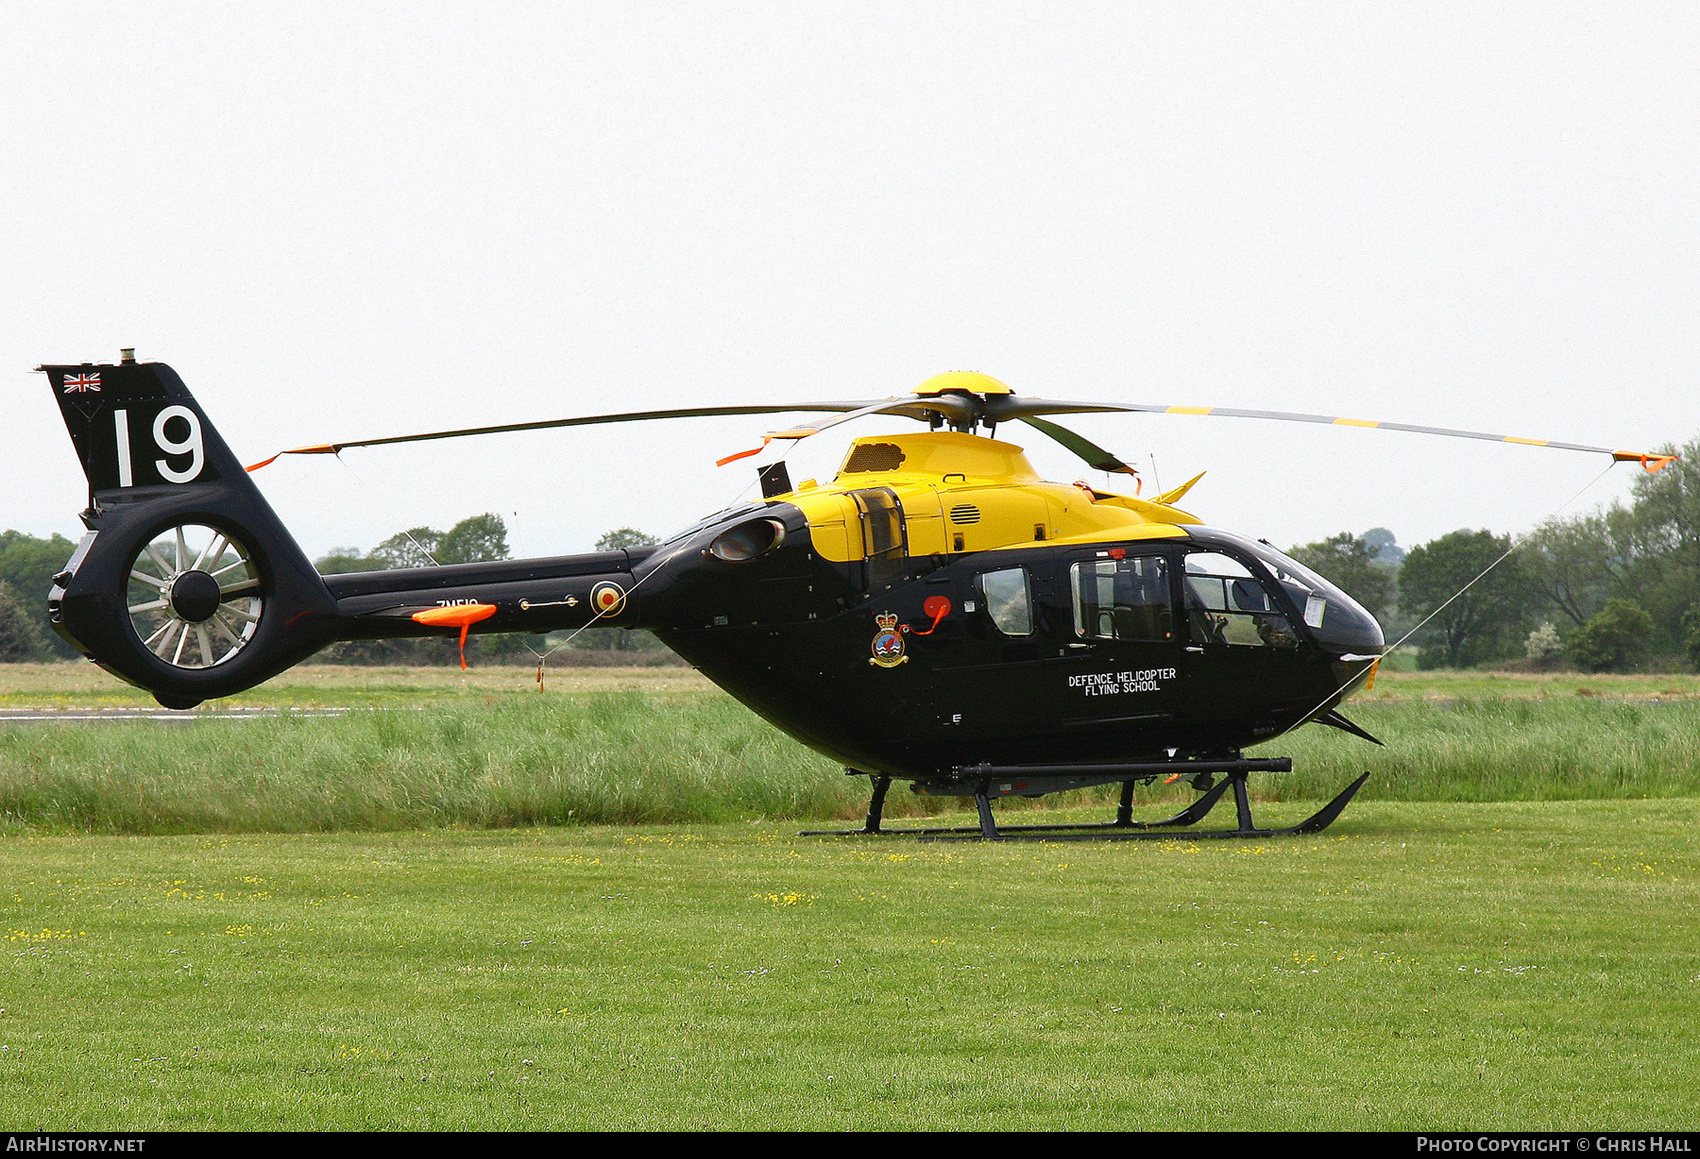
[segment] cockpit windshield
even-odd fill
[[[1224,539],[1254,556],[1266,567],[1288,597],[1315,638],[1326,646],[1370,652],[1380,650],[1386,642],[1375,618],[1341,589],[1309,568],[1267,544],[1212,529],[1209,535]]]
[[[1263,561],[1296,605],[1302,609],[1305,623],[1317,628],[1326,614],[1326,604],[1333,586],[1314,572],[1281,553],[1268,548],[1262,555]]]

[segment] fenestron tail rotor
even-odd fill
[[[168,529],[143,546],[131,563],[126,604],[132,626],[143,647],[174,668],[209,668],[230,660],[250,642],[263,614],[263,582],[251,550],[238,538],[203,524],[186,523]]]
[[[303,659],[337,637],[338,607],[335,598],[181,380],[163,363],[137,363],[127,356],[120,363],[42,366],[89,482],[89,505],[81,516],[89,530],[48,591],[49,621],[67,642],[117,676],[151,691],[166,707],[185,708],[253,686]]]

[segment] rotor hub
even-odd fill
[[[951,392],[967,393],[981,396],[990,395],[1008,395],[1014,393],[1008,385],[991,376],[976,372],[954,371],[934,376],[915,388],[914,393],[922,396],[935,395]]]
[[[210,620],[219,607],[222,596],[218,581],[209,573],[199,570],[188,570],[175,577],[171,584],[168,600],[172,612],[181,619],[189,623],[198,624]]]

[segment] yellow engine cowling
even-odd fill
[[[910,556],[1007,549],[1054,541],[1077,543],[1172,537],[1185,534],[1180,525],[1200,523],[1196,516],[1163,504],[1041,480],[1019,446],[968,434],[942,431],[856,439],[830,486],[804,486],[782,498],[805,511],[816,549],[827,559],[846,563],[866,557],[863,508],[854,492],[886,488],[895,494],[903,512]]]

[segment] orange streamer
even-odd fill
[[[1677,460],[1680,456],[1632,452],[1626,451],[1614,451],[1613,458],[1618,462],[1632,461],[1639,462],[1648,473],[1656,472],[1668,464]]]
[[[753,456],[764,450],[771,441],[771,437],[764,437],[762,444],[756,448],[731,455],[716,461],[716,466],[724,466],[731,462]]]
[[[337,450],[336,446],[325,444],[286,449],[260,462],[246,467],[245,471],[254,472],[270,464],[285,454],[335,454]]]
[[[464,650],[470,626],[494,615],[498,609],[493,604],[473,603],[433,608],[413,614],[411,618],[421,624],[437,627],[459,627],[460,666],[463,671],[468,670]]]

